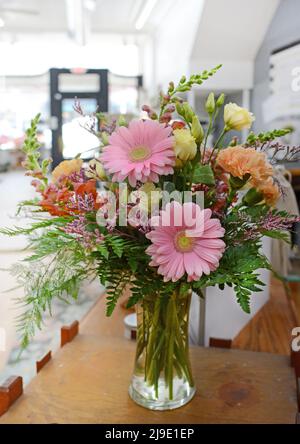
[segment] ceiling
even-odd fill
[[[76,4],[79,0],[0,0],[0,16],[5,22],[5,27],[0,30],[17,33],[28,32],[37,32],[41,31],[50,32],[62,32],[67,30],[67,4]],[[95,4],[95,9],[90,11],[86,10],[86,14],[90,17],[90,22],[91,30],[97,32],[107,32],[136,33],[135,24],[136,20],[145,3],[145,0],[82,0],[84,4]],[[176,2],[176,0],[158,0],[155,5],[142,31],[145,32],[153,30],[165,16],[170,6]]]
[[[88,27],[92,32],[113,33],[153,33],[159,25],[163,25],[166,18],[175,11],[179,12],[195,4],[190,0],[185,0],[185,7],[181,0],[157,0],[143,28],[138,32],[135,27],[136,20],[145,6],[147,0],[0,0],[0,17],[5,21],[5,27],[0,28],[0,33],[9,33],[14,34],[44,32],[66,32],[70,27],[68,19],[73,6],[80,4],[87,5],[84,9]],[[246,60],[253,59],[261,42],[269,22],[280,0],[207,0],[203,2],[199,0],[199,5],[204,3],[201,21],[197,31],[191,56],[192,59],[211,59],[218,58],[221,52],[223,60]],[[186,24],[181,15],[182,28],[186,30]],[[88,6],[95,6],[88,11]]]
[[[266,32],[269,24],[278,6],[280,0],[210,0],[205,2],[200,23],[194,44],[191,58],[199,60],[204,59],[218,59],[221,55],[222,60],[252,60],[254,59]]]
[[[63,0],[45,0],[41,1],[37,0],[0,0],[0,17],[4,19],[5,23],[4,31],[12,31],[16,32],[48,30],[59,31],[66,29],[66,14],[65,5]],[[30,11],[26,15],[23,11]],[[20,12],[12,12],[15,11],[22,11]]]
[[[0,0],[0,19],[4,20],[5,26],[0,29],[0,42],[7,42],[11,44],[31,39],[42,44],[43,40],[54,45],[62,43],[62,32],[65,39],[84,47],[85,43],[90,43],[91,31],[98,46],[100,39],[111,56],[114,49],[109,50],[107,42],[117,38],[130,46],[132,40],[139,49],[139,58],[150,84],[164,84],[172,77],[175,81],[182,73],[197,72],[203,68],[209,68],[223,62],[222,75],[215,76],[207,82],[207,88],[234,89],[250,89],[253,83],[253,63],[258,50],[263,40],[280,0],[124,0]],[[149,2],[153,6],[143,27],[137,31],[135,24]],[[76,20],[72,16],[77,13]]]

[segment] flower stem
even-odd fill
[[[211,132],[213,124],[213,117],[210,113],[209,118],[209,125],[205,136],[203,152],[202,157],[202,159],[204,159],[205,151],[206,150],[208,137]]]
[[[145,382],[148,386],[153,388],[153,395],[157,400],[160,396],[160,391],[162,386],[160,382],[164,380],[164,385],[167,390],[169,400],[174,399],[174,378],[184,379],[193,387],[193,382],[189,360],[188,335],[188,312],[190,304],[190,293],[186,292],[180,293],[179,288],[168,296],[163,296],[156,294],[150,297],[144,298],[142,305],[143,311],[139,313],[139,322],[137,334],[137,354],[136,352],[137,371],[140,375],[142,369]]]
[[[222,131],[217,140],[214,146],[210,155],[208,163],[210,162],[213,156],[215,151],[217,150],[217,154],[218,154],[221,148],[221,144],[225,135],[228,131],[227,127],[225,126]]]

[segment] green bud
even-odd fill
[[[185,83],[186,80],[186,76],[183,75],[180,80],[181,85],[182,84]]]
[[[180,97],[174,96],[173,96],[170,101],[172,103],[182,103],[182,99]]]
[[[44,159],[42,162],[42,168],[46,168],[52,163],[52,159],[50,158],[46,158],[48,159]]]
[[[101,134],[101,139],[104,146],[105,144],[105,146],[109,144],[109,134],[107,132],[103,131],[99,134]]]
[[[230,147],[233,147],[238,145],[238,139],[235,135],[235,137],[233,137],[229,144]]]
[[[174,82],[170,81],[172,82],[169,82],[169,86],[168,91],[169,93],[173,92],[175,87]]]
[[[191,132],[196,141],[196,143],[200,144],[203,141],[204,137],[204,131],[202,126],[197,116],[195,114],[192,119]]]
[[[118,118],[118,122],[117,120],[118,126],[127,126],[128,124],[128,123],[124,116],[122,115],[121,114]]]
[[[189,102],[184,102],[182,106],[183,106],[184,112],[184,114],[186,121],[191,123],[193,118],[195,114],[193,110],[189,104],[187,103]]]
[[[218,108],[222,106],[223,106],[225,99],[225,95],[223,92],[218,98],[216,102],[216,107]]]
[[[191,86],[187,84],[188,85],[183,85],[178,87],[177,90],[179,92],[185,92],[190,90],[191,88]]]
[[[184,110],[183,106],[180,102],[176,102],[176,109],[177,113],[181,116],[184,116]]]
[[[208,97],[205,104],[205,108],[208,114],[210,115],[214,113],[215,109],[215,101],[214,94],[212,91],[208,96]]]
[[[250,188],[252,189],[249,189],[245,196],[243,197],[242,202],[246,205],[251,207],[259,203],[264,199],[263,194],[254,188]]]

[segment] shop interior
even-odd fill
[[[34,191],[22,167],[24,156],[22,148],[31,119],[37,114],[41,114],[38,130],[42,158],[52,157],[54,169],[60,162],[78,156],[87,162],[99,154],[99,139],[89,131],[93,116],[102,113],[117,118],[121,115],[128,120],[145,117],[142,105],[147,104],[156,109],[158,93],[165,90],[169,81],[178,81],[182,74],[188,75],[223,64],[219,73],[192,92],[182,93],[182,98],[193,106],[204,129],[210,124],[204,111],[204,103],[210,91],[225,92],[227,102],[235,102],[252,111],[256,117],[252,129],[256,134],[276,128],[289,128],[291,132],[281,138],[279,142],[292,147],[300,145],[300,1],[294,0],[125,0],[0,0],[0,226],[5,227],[28,224],[26,215],[15,215],[18,201],[32,198]],[[278,280],[269,270],[262,270],[261,278],[265,285],[264,290],[253,296],[250,315],[243,313],[236,304],[231,287],[221,291],[213,287],[207,290],[205,303],[196,296],[192,303],[190,340],[193,345],[207,347],[216,344],[234,349],[265,354],[270,353],[288,360],[291,353],[292,332],[300,323],[300,224],[293,226],[291,245],[285,245],[277,239],[266,239],[262,246],[277,273],[283,276],[283,281]],[[25,235],[14,239],[0,234],[0,384],[12,375],[22,375],[25,390],[36,379],[36,364],[51,350],[53,357],[61,345],[61,328],[78,321],[80,333],[93,333],[108,341],[114,336],[132,338],[132,311],[125,308],[126,294],[112,319],[105,318],[105,288],[97,282],[85,282],[76,303],[66,305],[59,300],[54,303],[54,318],[46,315],[43,328],[20,357],[18,337],[15,324],[20,308],[15,302],[22,294],[22,288],[6,270],[27,256]],[[290,163],[281,162],[278,167],[280,176],[288,185],[288,193],[278,201],[278,208],[299,215],[300,197],[300,159]],[[228,144],[235,133],[228,135]]]

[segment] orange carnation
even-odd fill
[[[237,177],[241,179],[248,173],[251,177],[253,183],[259,182],[267,179],[273,175],[273,168],[268,162],[265,153],[259,152],[252,148],[244,148],[241,146],[234,146],[236,147],[231,147],[221,150],[217,157],[217,162],[226,172],[230,173],[233,177]]]
[[[278,200],[280,196],[280,191],[278,187],[274,182],[272,178],[271,177],[266,180],[266,181],[255,184],[255,188],[263,194],[265,202],[269,205],[271,206],[275,206],[275,205]]]

